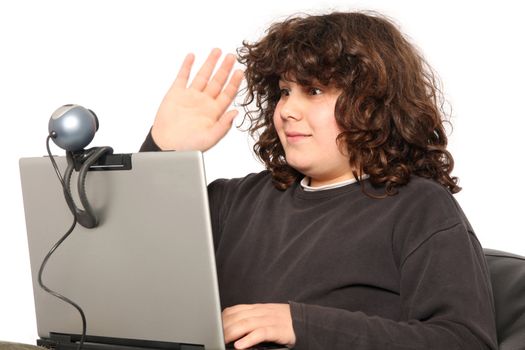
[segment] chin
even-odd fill
[[[295,169],[297,171],[301,173],[306,176],[308,176],[309,170],[311,169],[310,165],[305,163],[306,162],[294,162],[292,159],[291,161],[287,159],[287,161],[288,165]]]

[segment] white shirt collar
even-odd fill
[[[310,192],[326,190],[333,189],[345,186],[357,182],[357,179],[354,178],[331,184],[321,186],[313,187],[309,185],[310,179],[309,177],[305,177],[301,180],[300,184],[304,190]],[[364,175],[360,177],[360,180],[368,178],[368,175]]]

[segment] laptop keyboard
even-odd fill
[[[277,344],[269,343],[262,343],[245,350],[271,350],[271,349],[276,350],[283,349],[281,350],[289,349],[285,347],[285,346]],[[235,348],[232,343],[226,345],[226,349],[235,349]]]

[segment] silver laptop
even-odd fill
[[[200,152],[150,152],[125,155],[114,155],[111,166],[102,167],[103,171],[89,171],[86,180],[87,196],[100,222],[98,227],[91,229],[78,226],[49,259],[43,275],[44,284],[74,301],[84,310],[87,322],[88,342],[107,341],[151,348],[160,344],[160,348],[185,349],[224,349],[220,305],[206,187],[202,156]],[[73,342],[78,339],[82,329],[81,319],[76,309],[42,290],[38,283],[38,271],[44,257],[55,243],[70,227],[73,219],[64,199],[63,191],[48,157],[20,159],[20,169],[34,293],[38,334],[41,339],[71,337]],[[66,157],[56,157],[61,172],[66,168]],[[127,171],[118,166],[121,157],[132,166]],[[76,188],[77,181],[73,174],[71,189]],[[75,200],[79,203],[76,190],[72,190]]]

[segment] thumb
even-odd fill
[[[238,115],[238,111],[236,110],[230,110],[222,115],[217,122],[213,127],[211,131],[214,137],[218,140],[223,138],[230,129],[232,125],[234,118]]]

